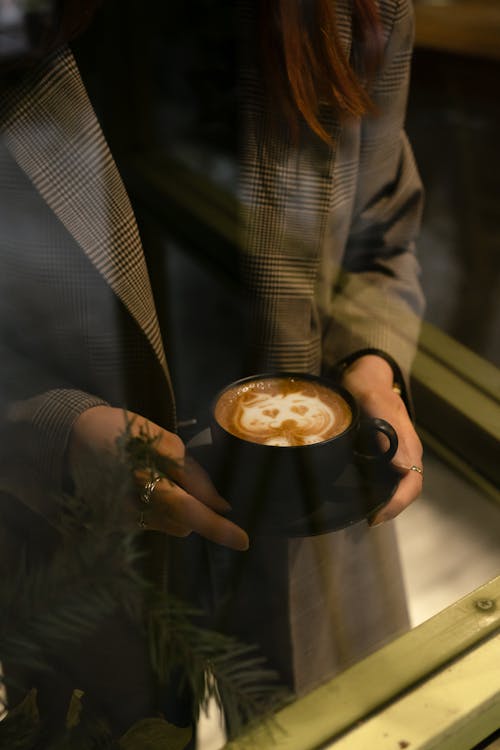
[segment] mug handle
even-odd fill
[[[385,420],[378,418],[364,417],[360,420],[354,453],[359,457],[370,460],[381,460],[390,461],[396,453],[398,446],[398,438],[395,429]],[[389,441],[389,445],[386,451],[382,452],[376,440],[377,433],[381,433],[385,435]]]

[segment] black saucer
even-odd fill
[[[238,506],[238,500],[240,493],[244,494],[246,488],[244,478],[239,488],[234,486],[224,487],[220,470],[220,458],[211,443],[210,432],[206,430],[196,436],[188,445],[188,451],[207,471],[222,494],[232,505],[232,509],[226,516],[246,529],[250,536],[276,536],[299,537],[318,535],[342,529],[371,517],[390,500],[396,490],[401,474],[380,456],[368,458],[354,456],[352,461],[331,484],[327,499],[315,503],[311,510],[292,519],[285,520],[272,512],[272,504],[268,501],[256,509],[242,511]],[[283,492],[286,498],[286,488]]]
[[[401,474],[389,464],[371,465],[361,459],[348,465],[344,471],[334,483],[332,497],[311,513],[282,528],[281,533],[293,537],[310,536],[342,529],[374,516],[376,512],[390,501],[398,485]]]

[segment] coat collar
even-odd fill
[[[133,211],[123,184],[81,79],[74,57],[68,48],[63,48],[20,84],[11,87],[3,98],[0,114],[0,121],[6,145],[48,205],[81,247],[146,335],[169,380],[168,370],[143,251]]]

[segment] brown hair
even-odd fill
[[[269,94],[281,104],[281,109],[295,136],[301,119],[324,141],[331,142],[332,138],[319,118],[325,105],[340,116],[358,117],[374,109],[370,98],[368,86],[382,60],[382,36],[376,0],[352,0],[352,40],[351,61],[345,55],[337,26],[334,0],[259,0],[259,26],[264,74]]]

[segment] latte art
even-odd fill
[[[317,397],[299,391],[294,393],[282,394],[248,393],[242,396],[238,402],[234,418],[236,428],[240,434],[244,434],[250,439],[272,445],[290,445],[323,441],[335,423],[334,411]]]
[[[315,382],[293,378],[281,378],[277,377],[252,381],[225,391],[220,398],[215,411],[216,420],[229,432],[247,441],[276,446],[296,446],[312,444],[325,441],[344,431],[350,424],[352,416],[349,406],[342,397],[333,390]]]

